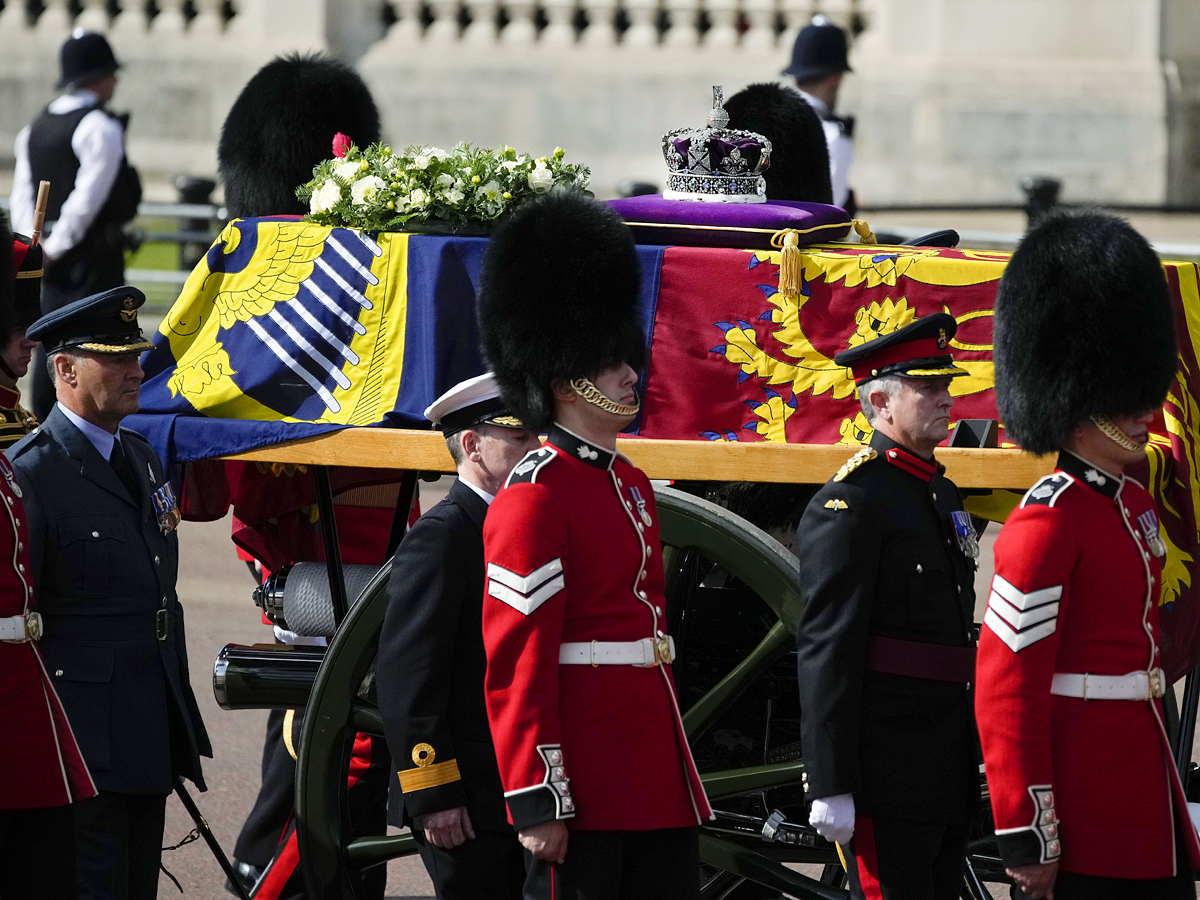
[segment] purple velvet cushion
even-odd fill
[[[769,249],[772,235],[783,229],[798,230],[800,245],[840,240],[850,230],[851,218],[845,210],[828,204],[793,201],[769,201],[758,204],[668,200],[659,195],[645,195],[608,201],[627,223],[638,243],[759,249]]]

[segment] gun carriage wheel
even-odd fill
[[[679,633],[677,675],[686,690],[684,723],[692,740],[710,748],[704,766],[706,788],[717,809],[736,808],[745,812],[724,812],[701,833],[701,855],[706,871],[705,897],[724,897],[746,878],[797,897],[836,900],[846,893],[786,868],[782,862],[837,863],[834,851],[805,826],[773,820],[773,842],[764,841],[762,829],[770,810],[762,811],[763,799],[772,792],[786,792],[801,805],[803,766],[796,751],[748,763],[745,744],[753,741],[738,731],[745,714],[730,709],[749,693],[762,693],[756,683],[782,668],[791,670],[792,634],[802,608],[794,558],[775,541],[732,513],[668,487],[657,494],[673,630]],[[349,839],[344,772],[355,731],[382,735],[382,723],[374,696],[373,665],[386,605],[388,565],[367,584],[331,643],[311,693],[300,744],[296,806],[302,858],[310,893],[321,900],[362,895],[362,876],[368,868],[416,851],[411,837],[382,835]],[[705,605],[718,610],[724,600],[751,608],[727,621],[742,623],[736,646],[749,648],[713,659],[705,651],[700,633],[706,625]],[[698,642],[696,664],[689,663],[689,639]],[[763,727],[773,719],[768,705]]]

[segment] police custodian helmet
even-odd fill
[[[1101,212],[1061,213],[1051,214],[1028,233],[1015,251],[1000,281],[994,309],[995,395],[1008,438],[1032,453],[1045,454],[1061,449],[1080,420],[1132,413],[1161,405],[1176,374],[1178,353],[1172,302],[1159,258],[1146,240],[1123,220]]]
[[[554,417],[551,384],[556,378],[589,378],[611,364],[625,362],[640,370],[647,351],[640,304],[641,270],[631,233],[615,211],[604,204],[573,192],[553,192],[522,206],[496,228],[483,262],[478,310],[484,350],[510,410],[532,431],[545,431]]]

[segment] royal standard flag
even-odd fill
[[[453,384],[484,371],[473,311],[486,239],[400,234],[373,235],[279,218],[230,222],[191,276],[144,359],[143,413],[130,421],[172,463],[223,455],[325,430],[356,425],[426,426],[422,410]],[[994,418],[991,318],[996,288],[1008,253],[845,244],[808,247],[801,252],[800,292],[794,298],[779,291],[780,253],[708,248],[640,246],[643,318],[650,359],[641,375],[642,415],[630,429],[647,437],[698,440],[861,444],[870,438],[848,371],[833,364],[834,354],[936,311],[948,312],[959,322],[953,351],[968,376],[954,380],[954,418]],[[1195,575],[1200,497],[1200,380],[1200,271],[1194,263],[1163,263],[1176,304],[1181,348],[1180,369],[1141,473],[1158,501],[1168,554],[1164,565],[1163,622],[1165,666],[1175,678],[1200,661],[1200,606]],[[1002,502],[987,510],[997,520],[1006,513]],[[562,278],[571,279],[570,260],[562,261]]]

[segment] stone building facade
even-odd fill
[[[1200,5],[1193,0],[234,0],[118,0],[4,0],[0,16],[0,166],[9,161],[14,134],[53,96],[57,48],[73,27],[106,31],[124,65],[114,107],[130,110],[129,155],[145,173],[213,175],[219,126],[239,89],[261,64],[282,51],[322,49],[357,65],[377,96],[391,144],[509,144],[541,155],[561,144],[573,159],[591,164],[596,193],[609,197],[625,179],[664,182],[659,139],[669,128],[703,123],[713,83],[725,85],[727,96],[750,82],[776,79],[799,28],[816,12],[857,30],[840,107],[858,117],[853,183],[865,204],[1019,203],[1018,180],[1030,174],[1061,178],[1066,201],[1181,206],[1200,205]]]

